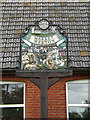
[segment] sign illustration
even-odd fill
[[[67,41],[66,37],[62,35],[59,31],[60,30],[56,30],[56,27],[58,26],[49,26],[49,22],[44,20],[40,20],[42,21],[39,21],[38,25],[33,28],[34,29],[33,32],[30,29],[28,32],[25,36],[21,38],[21,56],[22,54],[21,61],[21,69],[26,70],[51,70],[62,69],[67,68]],[[32,25],[31,28],[32,29]]]

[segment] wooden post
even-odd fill
[[[22,77],[29,78],[31,82],[32,82],[40,88],[41,102],[40,100],[41,106],[41,120],[48,119],[48,89],[54,84],[61,78],[63,77],[67,77],[72,76],[73,72],[72,70],[68,69],[64,70],[66,69],[62,70],[58,71],[60,70],[54,70],[53,72],[51,71],[46,70],[48,71],[37,71],[39,72],[35,71],[37,72],[32,71],[28,71],[24,70],[26,71],[18,70],[17,69],[16,74],[18,77]],[[36,78],[40,78],[40,82],[38,79]],[[48,78],[50,79],[48,82]]]
[[[40,101],[41,105],[41,119],[46,118],[48,118],[48,76],[44,74],[44,76],[43,74],[40,78],[40,84],[41,92],[40,90],[41,94],[41,103]]]

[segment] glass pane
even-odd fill
[[[21,103],[19,104],[23,103],[23,85],[21,84],[5,84],[1,85],[0,83],[0,88],[2,91],[2,97],[0,101],[0,104],[18,104]]]
[[[1,113],[0,113],[0,119],[9,119],[9,120],[12,120],[13,119],[15,120],[20,118],[20,119],[23,118],[23,108],[0,108]],[[1,114],[2,113],[2,114]]]
[[[88,89],[90,86],[90,84],[68,84],[68,92],[69,104],[85,104],[90,103],[90,97],[88,97],[89,95]]]
[[[75,118],[84,118],[84,120],[88,119],[89,117],[90,119],[90,107],[69,107],[69,116],[70,120],[72,120],[72,118],[78,120]]]

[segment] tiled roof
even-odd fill
[[[88,43],[90,39],[89,32],[89,22],[90,18],[89,9],[90,3],[88,2],[84,2],[78,3],[80,2],[60,3],[49,3],[45,2],[41,3],[29,2],[25,3],[26,2],[18,3],[20,2],[14,3],[6,3],[2,2],[1,4],[0,2],[0,26],[1,24],[0,33],[0,67],[2,67],[4,69],[9,69],[18,67],[19,51],[20,34],[28,25],[29,24],[34,24],[34,23],[42,18],[48,19],[48,20],[53,22],[53,24],[55,24],[59,25],[66,31],[68,38],[68,43],[69,63],[69,67],[77,68],[79,67],[83,68],[85,67],[89,67],[90,62],[89,59],[90,52],[89,45]]]

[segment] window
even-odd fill
[[[66,90],[67,94],[66,92],[67,98],[67,118],[70,120],[75,119],[75,120],[79,118],[81,119],[79,120],[84,119],[86,120],[90,118],[90,101],[89,92],[90,92],[88,88],[90,88],[90,82],[89,84],[88,80],[77,80],[79,81],[67,82],[66,86]]]
[[[25,84],[21,82],[0,82],[0,119],[20,119],[25,118]]]

